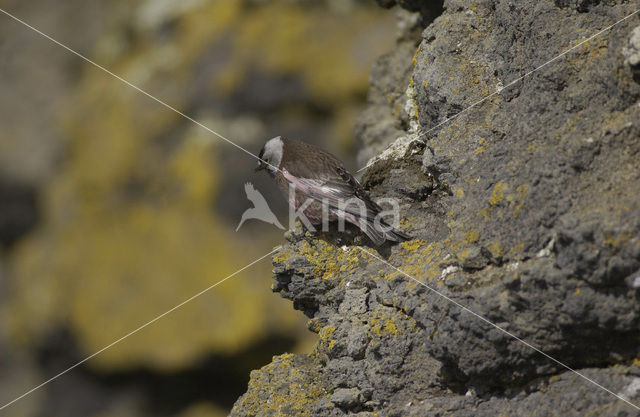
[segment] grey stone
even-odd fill
[[[640,26],[637,26],[631,33],[630,37],[629,35],[627,46],[622,49],[622,52],[625,57],[625,63],[633,67],[636,67],[640,65]]]
[[[629,19],[515,84],[510,82],[559,54],[578,41],[634,11],[632,5],[623,1],[512,2],[507,0],[469,2],[448,0],[443,14],[424,30],[417,53],[405,36],[397,50],[377,62],[372,75],[371,102],[357,129],[362,164],[391,146],[390,158],[378,158],[361,180],[375,198],[394,196],[401,201],[404,229],[416,239],[406,243],[373,248],[364,243],[337,247],[332,235],[286,243],[277,259],[287,258],[288,269],[276,262],[275,290],[319,323],[320,343],[304,364],[318,372],[329,387],[356,387],[364,395],[356,411],[337,409],[335,416],[354,412],[404,416],[585,415],[635,416],[637,410],[511,336],[516,336],[636,404],[640,403],[637,387],[640,326],[639,292],[640,240],[640,159],[640,86],[620,50],[628,47],[633,27]],[[416,132],[424,132],[422,154],[405,151],[412,120],[419,123]],[[320,396],[308,414],[317,417],[328,411]],[[500,93],[438,126],[501,87]],[[419,285],[369,252],[425,284]],[[412,100],[417,116],[404,111],[407,99]],[[458,306],[462,305],[500,328],[497,328]],[[338,273],[322,273],[338,262]],[[413,91],[408,99],[405,94],[412,83]],[[418,192],[428,183],[429,193]]]
[[[362,403],[360,392],[357,388],[337,388],[331,396],[331,401],[338,406],[344,408],[353,408]]]

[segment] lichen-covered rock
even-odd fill
[[[408,53],[380,61],[373,77],[372,109],[385,117],[364,116],[358,131],[366,161],[386,148],[392,150],[373,159],[362,180],[374,197],[398,197],[404,217],[400,227],[416,238],[402,244],[375,249],[333,234],[293,237],[274,258],[275,289],[311,318],[309,328],[321,337],[314,352],[304,356],[307,368],[319,372],[329,391],[306,409],[310,415],[441,415],[468,416],[508,414],[519,415],[637,415],[633,407],[593,384],[587,377],[636,404],[640,403],[638,375],[640,236],[640,171],[637,163],[640,152],[640,87],[623,53],[635,24],[624,22],[518,82],[509,83],[633,11],[628,2],[584,2],[574,5],[548,0],[530,3],[445,1],[445,12],[424,30],[413,59]],[[383,84],[389,82],[407,104],[400,113],[377,99]],[[531,348],[535,347],[584,375],[580,376]],[[446,120],[482,99],[488,99],[449,121]],[[326,413],[327,400],[336,408]]]

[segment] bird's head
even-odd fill
[[[257,167],[255,170],[256,172],[265,169],[273,176],[279,170],[282,159],[284,144],[280,135],[267,141],[261,150],[258,156],[260,159]]]

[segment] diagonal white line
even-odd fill
[[[281,246],[278,246],[271,251],[229,275],[223,279],[208,287],[187,299],[151,320],[135,329],[99,350],[45,381],[39,385],[33,388],[16,398],[0,407],[0,410],[2,410],[56,379],[65,374],[127,338],[138,332],[188,303],[243,271],[269,256],[281,248]]]
[[[165,102],[109,70],[85,56],[55,39],[29,24],[1,8],[0,11],[4,14],[44,37],[54,43],[85,61],[89,63],[141,93],[170,110],[190,121],[214,135],[254,158],[278,170],[278,168],[263,161],[256,155],[217,132]]]
[[[387,261],[372,253],[371,251],[358,247],[363,252],[389,266],[403,275],[429,290],[479,319],[495,328],[542,355],[596,386],[612,395],[636,409],[640,411],[640,406],[633,403],[603,386],[597,382],[572,368],[539,349],[505,329],[487,319],[432,287],[427,285],[393,265]]]
[[[486,101],[492,97],[498,94],[514,85],[518,82],[559,59],[589,41],[597,37],[636,14],[640,12],[640,9],[639,9],[589,37],[539,66],[512,81],[505,86],[499,89],[487,96],[477,101],[454,115],[449,117],[427,130],[415,136],[416,140],[447,123]],[[360,172],[379,161],[374,156],[374,159],[366,165],[356,172]]]

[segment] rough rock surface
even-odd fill
[[[402,228],[416,238],[400,245],[371,248],[362,240],[330,234],[294,236],[274,258],[275,290],[310,318],[309,328],[321,338],[312,354],[276,357],[271,365],[253,372],[248,392],[236,402],[232,415],[389,416],[602,415],[631,416],[639,412],[612,393],[640,405],[640,303],[640,170],[637,163],[640,157],[640,90],[632,60],[636,15],[516,83],[509,83],[635,10],[634,5],[623,1],[557,1],[515,2],[500,0],[474,2],[444,1],[444,13],[423,31],[417,51],[407,52],[412,43],[409,31],[401,35],[397,50],[381,59],[373,70],[371,104],[356,130],[363,146],[361,162],[388,148],[366,171],[362,181],[375,198],[396,197],[402,203]],[[441,126],[437,125],[485,97],[485,101]],[[531,345],[581,373],[583,377],[538,353]],[[469,309],[495,325],[470,314]],[[587,377],[613,393],[595,386]]]

